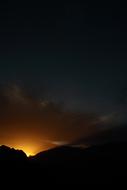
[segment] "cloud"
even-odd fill
[[[74,146],[75,144],[77,145],[78,143],[78,146],[87,145],[89,146],[97,144],[113,143],[116,142],[126,142],[127,140],[127,125],[116,125],[115,127],[109,126],[111,127],[107,126],[109,127],[105,130],[103,131],[101,131],[95,135],[92,136],[88,138],[82,138],[75,142],[74,141]]]
[[[58,146],[69,145],[70,143],[71,142],[63,141],[50,141],[51,144]]]
[[[85,137],[86,138],[99,132],[101,129],[97,126],[98,122],[103,122],[107,121],[109,117],[101,118],[97,114],[91,113],[84,113],[72,112],[64,109],[61,105],[56,103],[49,100],[45,97],[41,98],[41,99],[31,95],[28,91],[24,89],[17,85],[10,85],[12,86],[5,87],[0,89],[0,133],[2,137],[0,141],[0,144],[5,142],[5,140],[11,142],[12,139],[21,138],[26,139],[30,138],[38,142],[38,144],[44,144],[44,141],[48,140],[52,143],[47,142],[48,146],[51,144],[55,146],[65,144],[73,141],[80,138]]]
[[[6,98],[7,96],[8,101],[11,103],[12,102],[13,103],[26,104],[28,100],[27,99],[25,96],[24,92],[20,87],[16,85],[11,85],[13,86],[8,86],[10,87],[6,88],[4,94]]]

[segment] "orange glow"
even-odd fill
[[[23,131],[18,132],[14,131],[12,131],[8,134],[10,135],[3,135],[4,138],[2,139],[0,139],[0,143],[1,145],[5,145],[15,149],[24,151],[25,152],[27,156],[31,156],[36,155],[36,154],[49,148],[47,144],[45,144],[45,142],[41,136],[38,135],[40,134],[32,133],[33,132],[29,133],[27,131],[23,132]]]
[[[33,156],[39,152],[36,151],[36,147],[33,146],[29,144],[27,145],[18,145],[14,147],[15,149],[22,150],[25,152],[28,157],[31,156]]]
[[[25,142],[19,143],[18,141],[14,143],[7,143],[5,144],[4,142],[4,145],[9,146],[11,148],[13,148],[17,150],[22,150],[29,158],[29,156],[33,156],[37,154],[39,152],[45,150],[42,145],[41,148],[39,145],[29,142]]]
[[[37,141],[37,140],[33,138],[29,139],[27,139],[21,138],[23,139],[18,139],[16,140],[15,138],[15,142],[13,142],[12,146],[16,149],[23,150],[26,154],[28,156],[32,156],[36,154],[41,151],[45,150],[44,145],[43,147],[42,142],[40,146],[40,141]]]

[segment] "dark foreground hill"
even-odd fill
[[[27,157],[25,153],[21,150],[15,150],[14,148],[10,148],[6,146],[2,145],[0,148],[0,162],[14,162],[14,163],[22,161],[26,161],[27,159]]]
[[[85,149],[70,147],[61,147],[53,149],[48,151],[42,152],[33,157],[28,158],[22,151],[18,151],[4,146],[0,147],[0,171],[1,179],[8,181],[11,180],[12,185],[14,181],[18,182],[20,184],[25,184],[26,182],[30,185],[37,184],[69,184],[67,183],[74,184],[118,184],[118,183],[126,185],[127,173],[127,143],[116,143],[114,144],[109,144],[90,147],[92,148]]]

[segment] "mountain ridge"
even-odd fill
[[[57,147],[53,149],[38,153],[37,155],[30,157],[24,156],[23,157],[24,153],[4,146],[0,147],[0,167],[1,171],[0,174],[2,177],[5,172],[5,179],[10,179],[11,176],[13,181],[18,175],[18,180],[22,178],[23,184],[27,180],[35,182],[36,184],[40,184],[43,178],[43,183],[48,183],[48,181],[57,184],[83,184],[105,184],[118,183],[118,182],[126,184],[126,180],[127,174],[126,176],[127,166],[127,142],[123,143],[108,144],[90,147],[85,149],[65,146]],[[7,154],[5,154],[8,158],[1,159],[2,153],[1,149],[4,149],[5,153],[7,150]],[[9,154],[11,155],[9,161]],[[18,158],[22,155],[22,158]]]

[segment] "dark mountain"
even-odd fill
[[[50,166],[48,165],[60,164],[64,164],[66,163],[71,164],[75,161],[81,160],[83,155],[84,155],[85,151],[80,148],[75,148],[67,146],[63,146],[59,147],[46,151],[40,153],[30,158],[32,160],[39,163],[39,164],[47,166],[46,165]]]
[[[12,148],[10,148],[6,146],[2,145],[1,147],[0,145],[0,161],[3,162],[1,161],[13,162],[11,161],[16,162],[23,161],[27,160],[27,157],[25,153],[21,150],[16,150]]]
[[[6,180],[11,178],[11,180],[16,179],[19,183],[21,179],[23,184],[26,183],[30,185],[35,183],[39,185],[43,183],[44,184],[60,184],[85,184],[83,185],[90,184],[112,184],[121,183],[126,185],[126,180],[127,174],[126,176],[127,166],[127,143],[121,142],[117,143],[111,143],[103,145],[94,146],[86,149],[70,147],[66,146],[58,147],[48,151],[42,152],[32,157],[28,158],[26,156],[22,151],[18,151],[4,146],[0,147],[0,166],[2,177],[4,176]],[[12,165],[12,162],[17,163]]]
[[[73,183],[75,182],[88,184],[87,183],[99,184],[102,183],[112,183],[118,179],[117,183],[125,180],[126,176],[125,172],[127,171],[127,143],[122,142],[122,143],[118,142],[120,143],[111,143],[103,145],[95,146],[85,149],[70,147],[61,147],[57,148],[44,152],[40,153],[35,156],[30,158],[32,161],[38,163],[40,168],[42,168],[46,170],[51,178],[62,183],[64,181],[69,183],[69,182]]]
[[[2,145],[1,147],[0,145],[0,169],[4,171],[7,169],[8,171],[8,168],[11,172],[12,169],[24,168],[23,167],[28,165],[27,162],[28,164],[28,159],[25,153],[21,150],[15,150],[14,148],[10,148],[6,146]]]

